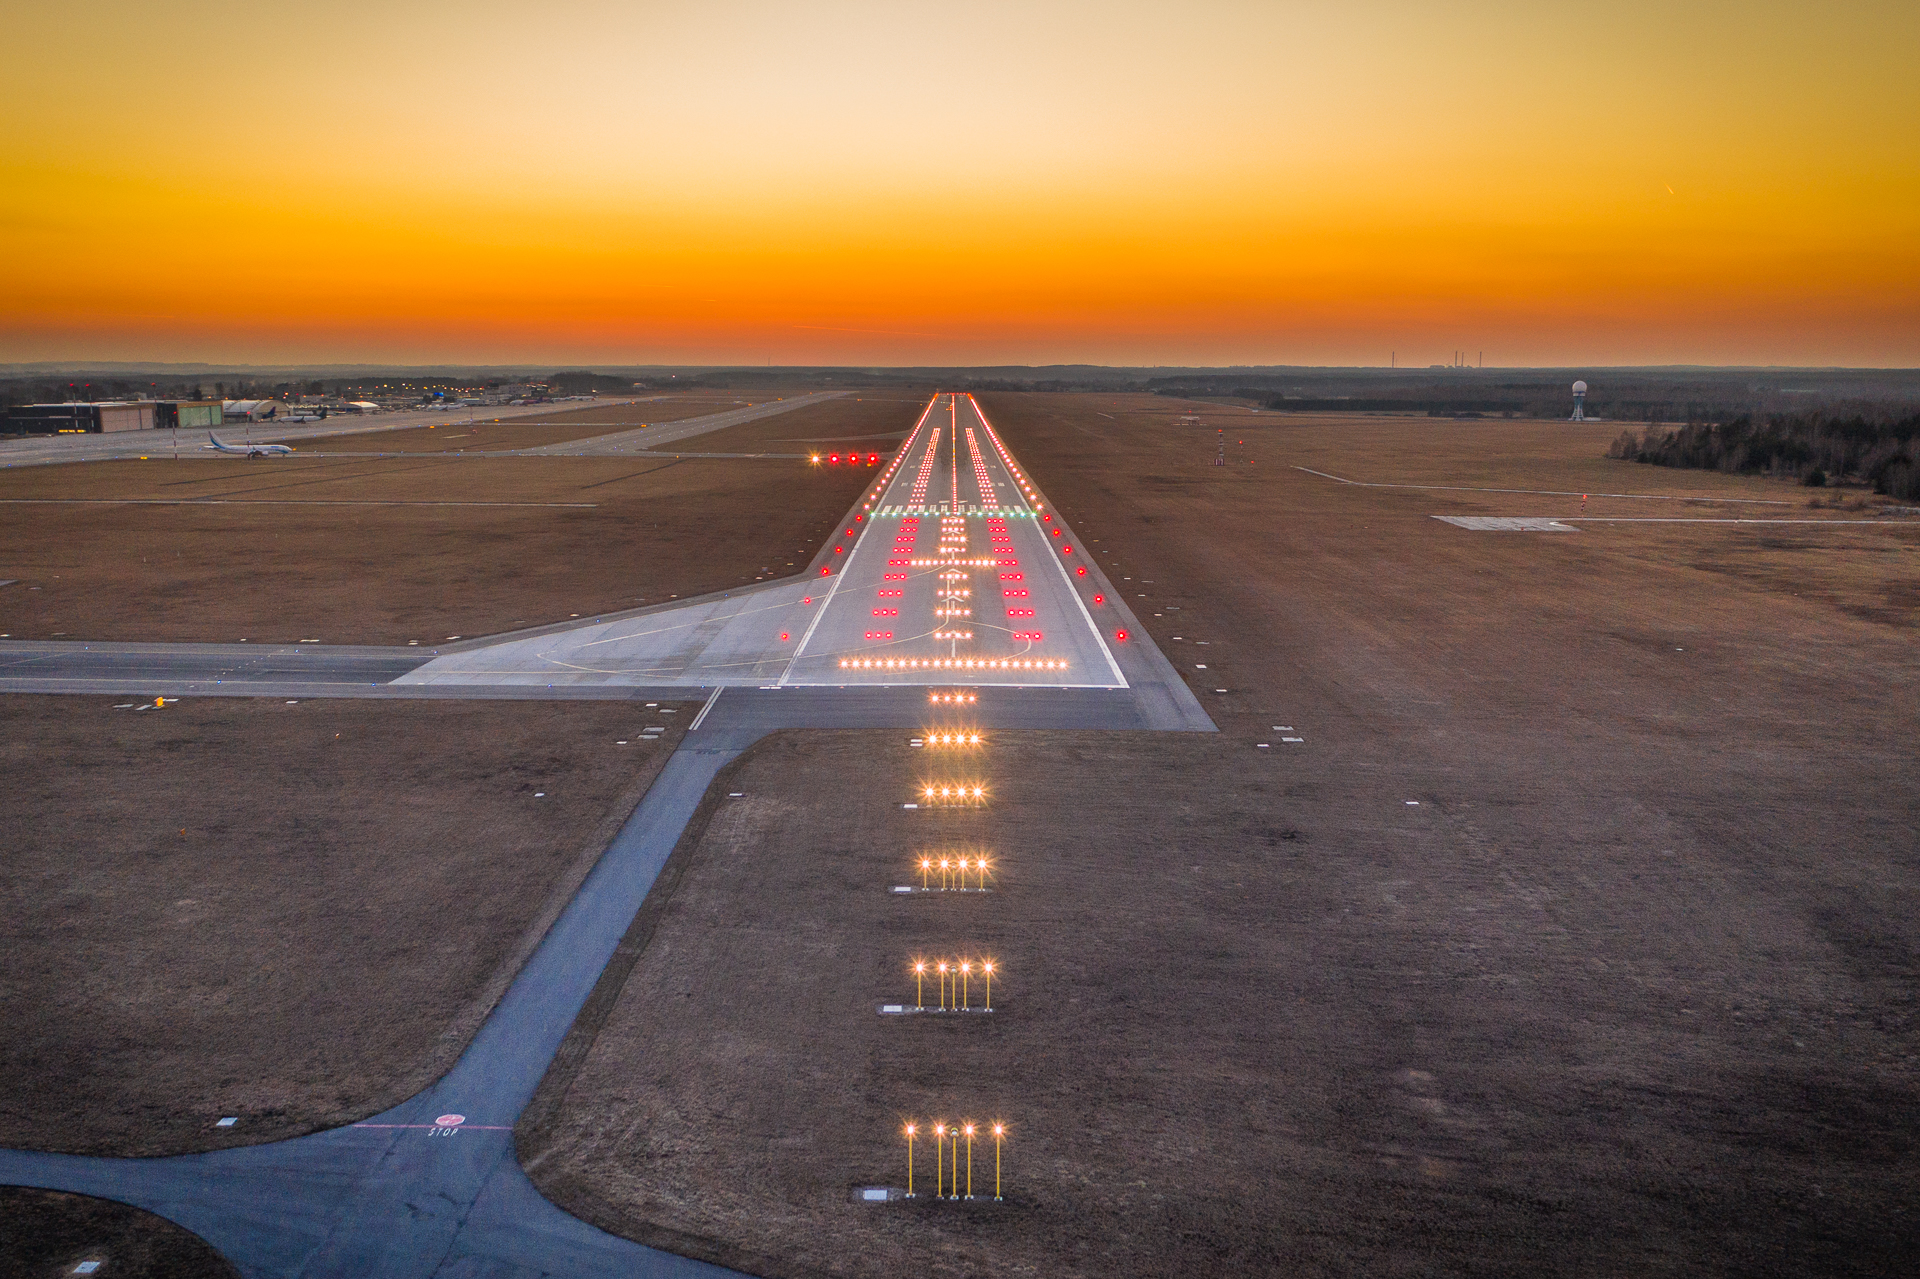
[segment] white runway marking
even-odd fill
[[[693,721],[689,726],[688,732],[697,731],[700,726],[719,699],[724,689],[723,687],[716,687],[707,699]]]
[[[1433,516],[1438,520],[1472,531],[1524,531],[1547,532],[1574,532],[1579,530],[1551,518],[1539,517],[1437,516]]]

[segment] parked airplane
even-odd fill
[[[288,456],[295,450],[290,446],[283,444],[248,444],[237,447],[222,443],[210,430],[209,434],[210,444],[204,447],[227,454],[243,455],[249,458],[264,456]]]

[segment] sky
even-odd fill
[[[1244,364],[1431,365],[1461,352],[1490,366],[1687,363],[1920,366],[1920,5],[1904,0],[1853,3],[1427,0],[885,3],[319,0],[296,6],[221,0],[66,0],[13,12],[0,107],[0,362],[115,359],[269,363]]]

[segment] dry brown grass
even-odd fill
[[[623,703],[184,700],[155,711],[116,710],[110,698],[0,696],[0,760],[11,780],[0,803],[0,1016],[0,1146],[136,1156],[259,1142],[358,1119],[412,1094],[450,1066],[544,927],[650,784],[690,717]],[[665,742],[642,742],[644,722],[668,724]],[[241,1118],[232,1130],[211,1127],[223,1114]]]
[[[1293,465],[1374,481],[1793,499],[1805,494],[1764,482],[1606,463],[1555,424],[1300,420],[1239,434],[1254,462],[1214,468],[1211,429],[1180,435],[1180,405],[1139,397],[987,396],[985,408],[1222,726],[1218,737],[998,734],[978,764],[995,802],[952,822],[895,808],[930,761],[897,734],[809,735],[764,746],[720,789],[745,791],[687,839],[648,909],[646,951],[600,1021],[578,1075],[549,1077],[522,1142],[537,1182],[558,1201],[609,1228],[776,1275],[1336,1273],[1902,1274],[1920,1167],[1920,1029],[1912,1019],[1911,957],[1920,951],[1919,797],[1912,785],[1914,527],[1587,526],[1580,534],[1478,534],[1440,523],[1433,514],[1574,514],[1525,496],[1340,486]],[[997,1209],[856,1205],[852,1186],[904,1180],[901,1121],[997,1113],[1016,1124],[1014,1202]],[[905,959],[960,946],[992,947],[1009,965],[990,1026],[878,1018],[873,1005],[906,997]],[[1001,857],[1003,893],[966,902],[901,902],[882,892],[920,846],[978,838]]]
[[[20,579],[0,591],[0,632],[16,638],[284,642],[315,637],[330,643],[392,644],[486,634],[723,589],[802,570],[873,475],[869,469],[815,468],[791,459],[433,457],[358,459],[303,454],[275,460],[209,459],[135,461],[21,469],[0,473],[0,579]],[[908,428],[918,413],[911,403],[849,403],[799,411],[854,435]],[[186,505],[101,505],[129,499],[189,499]]]

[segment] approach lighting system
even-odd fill
[[[921,803],[929,805],[978,805],[984,802],[984,787],[976,784],[924,784],[921,789]]]

